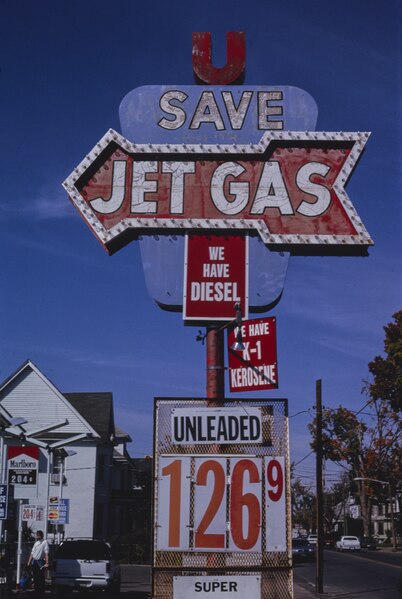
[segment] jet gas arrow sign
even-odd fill
[[[265,243],[277,249],[288,248],[294,253],[325,255],[331,253],[364,254],[372,241],[345,192],[344,187],[363,149],[369,134],[362,133],[290,132],[266,132],[258,144],[196,145],[132,144],[111,129],[65,182],[64,186],[73,202],[102,244],[111,254],[142,233],[205,231],[237,232],[241,230],[256,231]]]

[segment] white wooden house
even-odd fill
[[[127,442],[131,441],[130,437],[114,426],[113,398],[111,393],[75,393],[63,394],[29,359],[0,385],[0,409],[5,419],[18,418],[27,421],[19,426],[0,427],[0,432],[4,446],[1,473],[2,482],[7,482],[7,453],[10,447],[34,446],[39,447],[39,460],[36,484],[13,484],[14,501],[10,501],[9,518],[2,525],[2,530],[15,530],[18,513],[19,499],[25,505],[37,506],[36,516],[43,519],[28,521],[33,530],[46,529],[48,535],[55,534],[71,537],[106,537],[130,530],[128,499],[131,491],[131,460],[126,449]],[[54,515],[48,507],[50,498],[55,499],[61,497],[69,500],[69,516],[67,524],[44,523],[49,515]],[[120,495],[126,498],[124,502],[118,500]],[[126,507],[126,513],[121,512]]]

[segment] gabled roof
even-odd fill
[[[0,404],[13,416],[22,416],[29,422],[23,427],[27,430],[43,427],[48,424],[67,419],[68,424],[57,430],[61,436],[79,433],[90,434],[95,437],[99,436],[97,432],[85,418],[66,398],[57,388],[36,366],[32,361],[27,360],[13,373],[0,384]]]
[[[82,393],[65,393],[64,396],[95,430],[104,441],[110,441],[114,436],[115,428],[114,424],[113,401],[112,393],[108,392],[86,392]]]
[[[132,440],[131,436],[116,425],[115,424],[115,429],[114,434],[115,440],[119,442],[131,442]]]

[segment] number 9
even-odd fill
[[[269,487],[268,492],[268,496],[273,502],[279,501],[282,496],[283,490],[283,471],[281,465],[278,460],[274,459],[270,459],[268,463],[267,468],[267,479]]]

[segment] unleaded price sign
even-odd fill
[[[286,502],[285,461],[283,456],[274,457],[218,456],[199,455],[195,456],[161,456],[159,461],[157,527],[157,550],[168,551],[261,552],[263,534],[265,550],[275,552],[286,551]],[[266,515],[266,528],[262,531],[262,517],[264,511]]]

